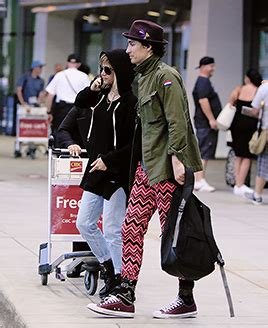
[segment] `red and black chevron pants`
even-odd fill
[[[158,210],[160,219],[161,229],[163,230],[173,193],[177,187],[172,182],[165,180],[150,186],[147,174],[143,170],[141,166],[139,165],[136,171],[134,184],[133,185],[130,196],[126,215],[122,230],[123,247],[122,270],[122,277],[131,280],[138,280],[140,269],[142,264],[144,237],[147,231],[149,222],[157,208]]]

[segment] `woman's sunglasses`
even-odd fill
[[[106,75],[111,75],[113,71],[114,70],[110,67],[106,66],[100,66],[100,74],[101,72],[102,74],[103,70]]]

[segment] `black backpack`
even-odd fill
[[[177,184],[178,188],[174,192],[163,233],[161,243],[161,266],[163,270],[169,274],[183,279],[192,280],[197,280],[211,273],[215,270],[215,263],[219,264],[230,309],[230,315],[234,316],[233,307],[230,292],[228,286],[224,269],[224,261],[218,248],[213,235],[211,220],[210,209],[203,203],[192,193],[194,184],[194,176],[192,170],[186,168],[185,177],[185,184],[181,186]]]

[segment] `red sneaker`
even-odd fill
[[[112,295],[110,295],[101,302],[99,304],[89,303],[87,306],[87,308],[97,313],[111,316],[127,318],[133,318],[135,313],[135,308],[133,302],[128,305],[124,303],[121,299],[116,296]]]
[[[190,305],[186,305],[182,299],[178,296],[177,297],[173,302],[172,302],[166,306],[157,311],[154,312],[153,315],[154,318],[191,318],[196,317],[197,313],[197,308],[195,303],[194,303]]]

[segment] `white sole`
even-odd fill
[[[97,313],[100,314],[116,317],[129,318],[133,318],[135,314],[134,313],[124,312],[118,312],[102,308],[98,307],[97,304],[91,303],[87,305],[87,308],[92,311]]]
[[[175,318],[195,318],[197,314],[197,311],[190,312],[183,314],[173,314],[175,315],[170,314],[166,314],[159,312],[161,311],[157,311],[153,313],[153,317],[156,318],[162,319]]]

